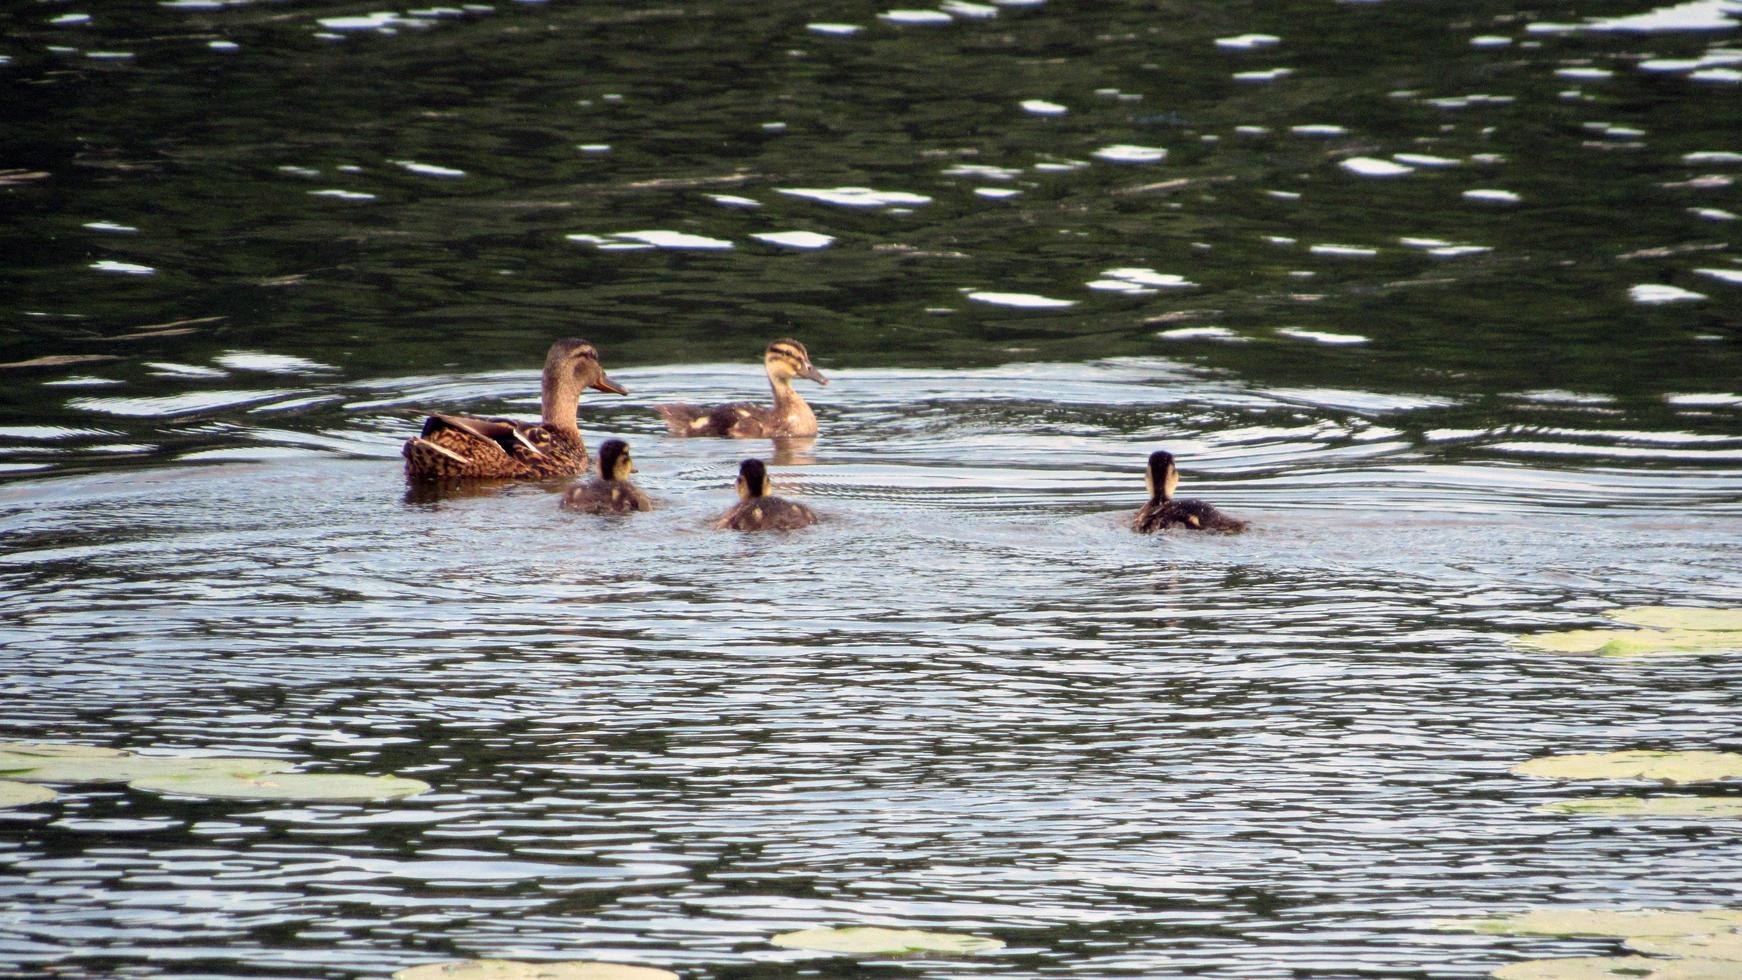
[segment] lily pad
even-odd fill
[[[1555,653],[1590,654],[1612,657],[1620,657],[1727,650],[1742,650],[1742,631],[1679,629],[1638,629],[1634,630],[1575,630],[1525,635],[1513,641],[1516,646]]]
[[[920,953],[973,954],[1002,948],[1005,944],[1000,940],[961,934],[872,927],[846,927],[842,928],[816,928],[776,935],[770,941],[775,945],[789,948],[846,953],[894,955]]]
[[[124,751],[105,747],[71,743],[60,743],[17,741],[0,741],[0,755],[60,758],[93,758],[116,757],[127,755]]]
[[[213,771],[162,775],[131,780],[133,788],[153,792],[213,798],[308,800],[313,801],[367,801],[412,796],[428,791],[431,787],[422,781],[394,776],[370,776],[346,774],[299,774],[251,773]]]
[[[1604,754],[1578,754],[1530,759],[1511,768],[1514,774],[1561,780],[1659,780],[1672,783],[1706,782],[1742,778],[1742,754],[1704,751],[1676,752],[1634,750]]]
[[[37,756],[0,752],[0,776],[30,782],[69,783],[119,783],[151,778],[193,774],[262,773],[280,772],[296,765],[294,760],[266,758],[113,755],[109,756]]]
[[[1502,980],[1657,980],[1737,980],[1737,963],[1714,960],[1657,959],[1635,956],[1622,957],[1590,957],[1532,960],[1509,964],[1494,971],[1493,976]]]
[[[47,801],[54,799],[58,794],[53,790],[45,787],[7,780],[0,780],[0,809],[24,806]]]
[[[1742,932],[1729,931],[1712,934],[1668,937],[1664,936],[1635,937],[1627,941],[1628,947],[1641,952],[1662,954],[1692,959],[1725,961],[1729,963],[1735,975],[1742,976],[1742,939]]]
[[[1552,936],[1556,937],[1595,936],[1626,938],[1650,936],[1668,937],[1710,934],[1742,927],[1742,909],[1709,909],[1690,911],[1573,909],[1539,909],[1498,918],[1459,919],[1437,920],[1436,928],[1493,934]]]
[[[530,962],[494,959],[481,959],[427,964],[398,971],[392,975],[393,980],[678,980],[677,974],[659,969],[600,962],[578,961]]]
[[[1619,622],[1637,626],[1676,630],[1709,631],[1742,631],[1742,609],[1730,608],[1644,606],[1609,610],[1604,615]]]
[[[1613,797],[1609,798],[1586,798],[1553,802],[1536,807],[1537,812],[1563,814],[1632,817],[1665,817],[1742,818],[1742,797]]]

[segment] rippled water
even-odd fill
[[[95,742],[144,752],[282,755],[316,771],[413,775],[433,793],[369,806],[198,801],[95,785],[0,815],[0,975],[370,977],[448,957],[596,958],[670,967],[687,976],[1479,976],[1511,958],[1612,952],[1612,943],[1445,934],[1433,918],[1541,906],[1733,906],[1742,845],[1735,822],[1542,815],[1530,808],[1583,791],[1508,775],[1528,755],[1630,748],[1737,749],[1742,662],[1728,654],[1603,661],[1525,655],[1506,641],[1529,630],[1593,625],[1612,604],[1742,604],[1742,271],[1735,245],[1742,134],[1734,5],[1304,3],[1077,7],[1056,1],[909,11],[858,6],[507,4],[386,11],[348,4],[16,5],[1,13],[0,243],[0,726],[0,737]],[[560,512],[557,483],[427,493],[402,481],[397,447],[429,409],[536,415],[536,363],[552,337],[588,336],[630,398],[588,394],[580,414],[589,440],[628,438],[660,511],[620,521]],[[834,383],[807,389],[824,434],[789,446],[666,439],[651,404],[762,397],[755,352],[781,334],[801,336]],[[769,946],[776,931],[856,922],[977,932],[1009,944],[993,955],[870,966]],[[1255,522],[1243,537],[1131,536],[1122,522],[1142,499],[1141,459],[1158,446],[1180,455],[1186,492]],[[748,452],[828,519],[807,532],[759,538],[710,531]]]

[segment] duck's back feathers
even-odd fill
[[[592,514],[619,514],[653,510],[652,502],[641,490],[628,480],[609,480],[596,478],[571,489],[563,497],[562,505],[563,509]]]
[[[591,464],[578,438],[543,424],[524,424],[501,418],[486,419],[438,414],[427,417],[420,436],[407,441],[402,449],[408,477],[430,479],[491,478],[520,479],[584,474]]]
[[[777,497],[759,496],[740,501],[723,515],[715,525],[720,528],[742,531],[775,530],[790,530],[805,527],[817,522],[817,515],[803,504]]]
[[[748,438],[764,438],[778,434],[772,410],[749,403],[729,404],[710,408],[681,403],[656,406],[672,434],[678,436]]]
[[[1151,533],[1176,527],[1197,530],[1206,530],[1227,533],[1237,533],[1247,529],[1247,522],[1228,516],[1209,504],[1195,499],[1172,499],[1164,501],[1151,501],[1138,510],[1132,520],[1133,529],[1141,533]]]

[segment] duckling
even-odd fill
[[[1139,533],[1150,533],[1175,527],[1233,533],[1245,530],[1249,523],[1224,514],[1205,502],[1191,499],[1173,499],[1173,493],[1180,479],[1173,456],[1165,451],[1156,451],[1150,455],[1146,472],[1146,483],[1151,496],[1149,501],[1134,514],[1132,528]]]
[[[561,505],[564,509],[596,514],[615,514],[652,510],[652,504],[649,498],[628,479],[636,470],[627,445],[623,440],[611,439],[601,443],[598,455],[598,477],[582,485],[571,488],[565,495]]]
[[[626,396],[627,390],[606,378],[594,347],[582,339],[568,338],[554,342],[547,353],[542,382],[542,420],[538,423],[523,423],[501,418],[481,418],[435,414],[425,420],[421,435],[405,442],[402,453],[406,461],[406,476],[413,479],[453,479],[476,478],[533,479],[584,474],[592,466],[576,423],[579,396],[585,387]]]
[[[768,495],[771,483],[764,463],[758,459],[746,459],[741,464],[736,486],[740,501],[719,518],[715,525],[719,528],[743,531],[772,530],[789,530],[804,527],[816,523],[817,515],[805,505]]]
[[[771,342],[765,352],[764,362],[775,402],[770,409],[743,402],[705,409],[684,403],[656,406],[672,434],[679,436],[714,436],[738,438],[773,438],[817,435],[816,415],[791,385],[792,378],[803,377],[826,387],[828,380],[811,362],[805,346],[797,340],[786,338]]]

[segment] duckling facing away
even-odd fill
[[[636,470],[627,445],[623,440],[611,439],[602,443],[599,450],[598,468],[599,476],[582,485],[571,488],[561,501],[564,509],[594,514],[617,514],[652,510],[652,504],[649,498],[628,479]]]
[[[764,463],[756,458],[742,461],[736,485],[740,500],[715,523],[717,528],[744,531],[797,529],[816,523],[817,515],[803,504],[768,495],[771,483]]]
[[[661,405],[656,408],[673,434],[679,436],[711,436],[741,438],[771,438],[816,435],[818,430],[815,414],[790,384],[793,378],[803,377],[826,387],[828,380],[811,362],[805,346],[796,340],[787,338],[773,341],[765,351],[764,363],[773,393],[774,403],[772,408],[740,403],[707,408],[684,404]]]
[[[420,435],[404,443],[407,476],[414,479],[462,479],[467,478],[534,479],[583,474],[592,466],[576,423],[579,396],[585,387],[618,394],[629,393],[605,376],[594,347],[582,339],[568,338],[552,343],[542,372],[542,421],[535,424],[500,418],[488,419],[438,414],[427,417]]]
[[[1173,455],[1165,451],[1156,451],[1150,455],[1146,472],[1146,484],[1152,498],[1133,515],[1132,526],[1136,532],[1149,533],[1176,527],[1231,533],[1237,533],[1246,529],[1249,523],[1224,514],[1209,504],[1198,500],[1172,498],[1179,479]]]

